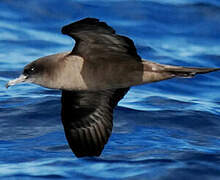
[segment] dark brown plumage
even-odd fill
[[[205,73],[219,70],[219,68],[190,68],[158,64],[153,62],[141,59],[137,52],[132,40],[124,36],[116,34],[114,29],[105,23],[93,18],[87,18],[62,27],[62,33],[70,36],[75,39],[76,43],[72,51],[48,56],[40,58],[25,66],[22,75],[18,78],[7,83],[6,87],[23,82],[31,82],[49,88],[53,88],[62,90],[62,111],[61,115],[66,137],[71,148],[77,157],[92,156],[99,156],[101,153],[111,134],[113,125],[113,112],[114,108],[127,92],[130,86],[159,81],[176,77],[192,77],[197,74]]]
[[[99,156],[108,140],[109,136],[111,135],[113,123],[112,120],[113,109],[121,99],[127,92],[130,88],[120,88],[122,89],[117,89],[93,92],[88,91],[84,92],[62,91],[62,119],[67,139],[72,150],[78,157],[89,156]],[[135,58],[133,59],[141,62],[141,58],[137,54],[133,41],[123,36],[116,35],[114,29],[113,29],[105,23],[93,18],[89,18],[67,25],[62,28],[62,33],[70,36],[75,39],[76,43],[71,54],[82,56],[86,60],[91,61],[102,60],[104,61],[106,56],[114,51],[117,56],[121,57],[121,53],[127,53],[124,55],[129,55]],[[117,49],[111,48],[117,45]],[[81,136],[82,140],[80,142],[79,140]],[[104,44],[105,48],[102,48]]]

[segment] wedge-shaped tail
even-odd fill
[[[220,68],[202,68],[186,67],[178,66],[164,65],[148,61],[144,60],[146,61],[142,61],[143,65],[144,65],[143,82],[146,83],[159,81],[176,77],[191,78],[197,74],[202,74],[211,72],[215,71],[220,70]]]
[[[197,74],[202,74],[211,72],[215,71],[220,70],[220,68],[196,68],[186,67],[170,66],[164,66],[164,71],[167,72],[171,73],[178,77],[190,78],[196,75]]]

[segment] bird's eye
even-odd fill
[[[35,71],[35,67],[33,65],[32,67],[26,68],[24,69],[23,74],[26,75],[30,75],[34,73]]]

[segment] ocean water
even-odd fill
[[[122,0],[68,0],[64,1],[56,0],[21,0],[17,1],[9,0],[0,0],[0,179],[13,180],[40,179],[102,179],[115,180],[120,179],[139,180],[220,180],[220,71],[197,76],[191,79],[175,79],[133,87],[126,96],[118,105],[114,113],[114,127],[112,135],[101,156],[92,158],[76,158],[68,147],[64,134],[60,118],[60,92],[29,84],[22,84],[8,89],[4,87],[7,81],[18,76],[24,65],[39,57],[59,52],[71,50],[74,43],[71,38],[61,34],[60,30],[62,26],[85,17],[95,17],[107,22],[120,34],[128,36],[134,40],[139,54],[144,58],[160,63],[187,66],[212,67],[220,67],[220,2],[216,0]]]

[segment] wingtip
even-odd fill
[[[69,34],[73,35],[74,33],[86,30],[87,31],[96,31],[94,32],[101,31],[106,32],[115,33],[115,31],[112,27],[108,26],[105,22],[103,22],[96,18],[88,17],[83,19],[82,19],[78,21],[71,23],[62,27],[61,31],[63,35],[64,34],[69,35]]]
[[[71,30],[73,25],[77,25],[78,23],[78,25],[82,24],[80,25],[85,24],[91,24],[89,25],[94,24],[99,22],[99,19],[90,17],[88,17],[83,19],[82,19],[78,21],[71,23],[67,25],[63,26],[61,30],[62,34],[68,34]]]
[[[79,152],[73,151],[73,152],[77,158],[81,158],[92,157],[99,157],[101,155],[102,151],[93,152],[89,152],[83,153],[85,152]]]
[[[9,86],[8,82],[6,85],[5,83],[5,87],[7,90]]]

